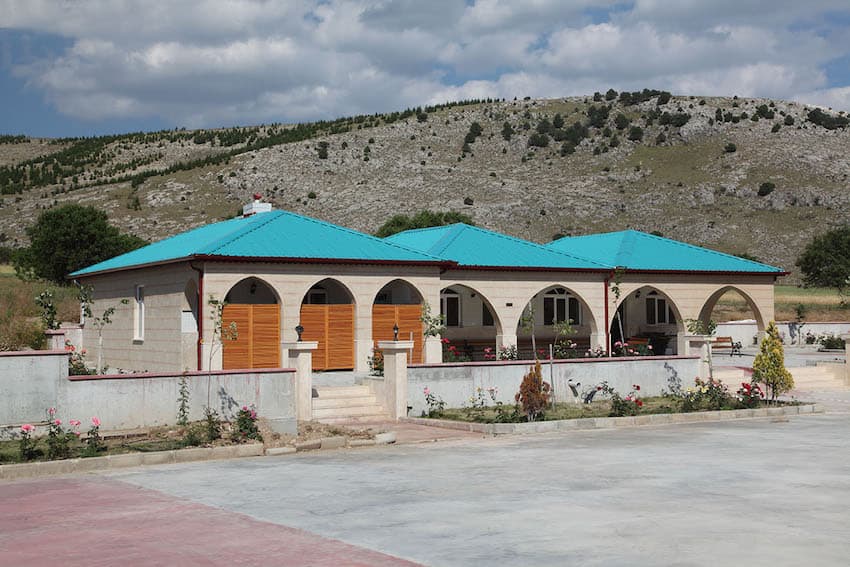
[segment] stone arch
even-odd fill
[[[424,359],[424,326],[421,320],[423,303],[425,296],[418,288],[407,280],[396,278],[387,282],[378,290],[373,299],[372,308],[372,334],[373,348],[377,347],[377,342],[394,340],[397,331],[398,340],[413,340],[413,348],[410,354],[410,362],[415,363],[422,363]]]
[[[664,354],[669,351],[672,355],[679,351],[678,337],[684,334],[685,325],[680,308],[668,293],[653,285],[642,285],[630,289],[627,293],[622,295],[619,302],[609,315],[608,327],[609,333],[609,352],[612,344],[620,340],[627,340],[634,337],[650,339],[656,354]],[[618,311],[623,317],[623,336],[621,336],[617,316]],[[651,305],[649,300],[654,300]]]
[[[356,325],[356,303],[354,295],[346,285],[333,278],[325,278],[312,284],[302,296],[298,323],[302,326],[302,340],[313,341],[319,343],[312,356],[313,370],[348,370],[356,367],[355,353]]]
[[[759,333],[765,332],[766,324],[764,316],[757,304],[749,294],[737,286],[731,285],[726,285],[716,290],[704,301],[699,313],[699,320],[706,324],[711,319],[711,315],[719,300],[722,296],[731,291],[735,292],[744,299],[754,316]]]
[[[398,305],[408,305],[421,304],[424,300],[425,296],[417,286],[405,279],[401,278],[395,278],[384,283],[375,294],[373,298],[373,304]],[[383,298],[381,294],[385,294]]]
[[[224,297],[225,304],[222,315],[222,329],[226,332],[235,328],[235,338],[222,336],[222,369],[231,369],[275,368],[281,366],[281,355],[280,342],[282,318],[282,306],[279,295],[273,286],[260,278],[252,276],[243,279],[231,286]]]
[[[452,360],[452,355],[475,361],[491,360],[495,359],[497,350],[497,337],[503,333],[502,314],[498,312],[492,302],[480,291],[464,282],[445,282],[440,291],[440,312],[443,316],[445,328],[442,334],[444,360]]]
[[[250,276],[240,280],[230,287],[224,297],[224,302],[232,304],[249,304],[253,305],[270,304],[281,304],[280,297],[273,285],[258,277],[254,276]]]
[[[554,329],[554,322],[565,318],[574,319],[578,314],[578,323],[572,325],[577,332],[569,339],[578,344],[577,349],[583,351],[596,345],[599,330],[599,326],[590,303],[569,285],[561,282],[552,282],[542,287],[528,298],[524,304],[514,325],[517,338],[517,346],[521,353],[529,354],[532,343],[532,333],[522,328],[523,317],[530,315],[529,306],[534,306],[534,343],[538,349],[557,340]],[[547,299],[551,299],[552,303],[547,305]],[[549,309],[553,310],[550,314]]]

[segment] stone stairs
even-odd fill
[[[389,416],[385,409],[381,406],[368,386],[358,385],[348,385],[344,386],[316,386],[315,390],[319,397],[312,398],[313,419],[322,423],[331,424],[346,422],[370,421],[387,420]]]
[[[812,366],[794,367],[788,368],[794,378],[795,386],[795,390],[850,390],[850,386],[846,385],[842,377],[844,370],[843,364],[823,364],[825,365]]]

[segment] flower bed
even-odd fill
[[[545,400],[545,407],[536,407],[533,413],[526,408],[528,396],[527,392],[521,390],[517,395],[515,405],[496,402],[496,392],[479,388],[464,406],[459,408],[446,408],[439,395],[427,387],[424,392],[428,408],[421,417],[476,423],[514,423],[612,417],[722,411],[763,408],[799,404],[795,402],[766,401],[762,388],[757,384],[744,382],[734,394],[719,380],[703,380],[696,378],[692,387],[667,393],[661,396],[641,397],[639,384],[634,384],[628,394],[623,395],[613,389],[605,382],[596,386],[595,391],[586,392],[579,396],[580,403],[552,403],[547,398],[545,382],[538,386],[540,401]]]

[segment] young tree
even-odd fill
[[[768,326],[765,337],[761,343],[760,350],[753,363],[753,382],[763,383],[769,391],[771,400],[775,401],[776,397],[794,388],[794,381],[790,372],[784,366],[784,349],[775,323],[771,321]]]
[[[70,204],[48,210],[41,214],[35,224],[25,229],[31,241],[30,247],[17,253],[14,259],[16,270],[19,274],[30,274],[64,284],[66,274],[143,246],[147,242],[134,236],[121,233],[119,229],[109,224],[107,214],[93,207]]]
[[[96,374],[101,374],[103,370],[103,331],[106,326],[112,323],[112,317],[116,310],[116,306],[111,306],[105,309],[101,315],[94,317],[91,309],[92,299],[94,289],[90,286],[80,286],[79,297],[82,311],[87,325],[90,324],[96,330],[98,339],[98,350],[96,370]],[[123,305],[130,303],[128,299],[123,299],[119,302]]]
[[[548,404],[551,390],[551,385],[542,379],[542,370],[539,360],[536,360],[534,365],[524,377],[519,390],[515,397],[515,401],[522,405],[523,412],[525,413],[529,422],[533,422],[541,415]]]

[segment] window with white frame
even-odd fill
[[[140,285],[135,285],[134,302],[134,310],[133,314],[134,322],[134,340],[140,341],[144,340],[145,318],[145,307],[144,286]]]
[[[566,322],[569,320],[572,325],[581,325],[581,307],[577,297],[572,296],[565,288],[554,288],[545,294],[543,300],[543,317],[545,325],[549,325]]]
[[[461,312],[460,293],[450,289],[445,289],[441,294],[441,313],[447,327],[461,327]]]
[[[648,325],[675,324],[676,320],[672,308],[665,298],[659,296],[657,292],[650,292],[646,300],[646,320]]]

